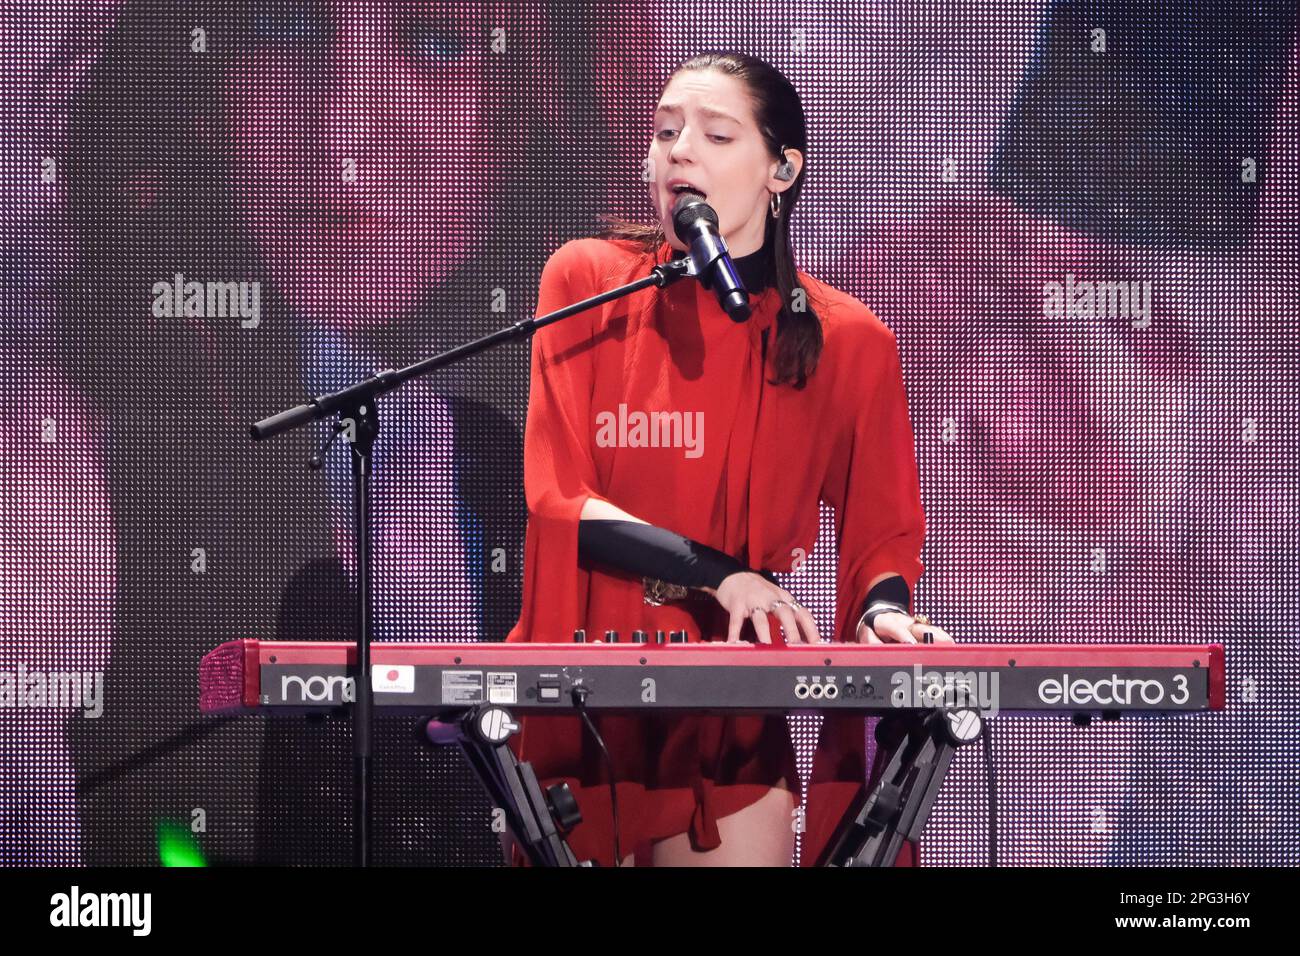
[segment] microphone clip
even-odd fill
[[[655,285],[661,289],[683,278],[690,277],[698,277],[698,272],[693,260],[689,255],[681,258],[659,264],[652,268],[651,273],[656,279]]]

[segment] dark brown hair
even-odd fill
[[[798,279],[790,235],[790,218],[799,197],[806,174],[807,139],[805,117],[800,98],[789,80],[772,66],[752,56],[735,52],[707,51],[685,60],[673,71],[660,89],[659,97],[676,75],[685,70],[717,70],[741,80],[749,92],[758,126],[773,159],[781,159],[781,148],[797,149],[805,155],[805,164],[791,187],[781,194],[781,215],[776,220],[767,215],[763,246],[771,285],[779,290],[782,304],[777,320],[776,384],[788,383],[801,390],[817,365],[823,345],[822,325]],[[647,253],[656,253],[665,240],[661,224],[650,225],[607,215],[599,238],[629,240],[639,243]],[[799,311],[791,308],[796,289],[801,291]]]

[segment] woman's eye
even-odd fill
[[[444,22],[427,20],[414,20],[403,24],[399,31],[399,38],[402,45],[410,55],[421,58],[445,61],[457,59],[464,54],[466,45],[463,37],[459,33]]]
[[[321,44],[329,39],[331,28],[329,19],[315,2],[286,3],[273,1],[262,5],[253,12],[251,23],[253,37],[257,42],[277,44]]]
[[[731,142],[731,138],[715,134],[711,134],[707,137],[721,143]],[[669,129],[659,130],[656,135],[662,139],[668,138],[668,134],[674,134],[676,130]]]

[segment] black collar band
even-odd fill
[[[738,258],[733,257],[732,261],[739,277],[748,292],[755,295],[769,287],[769,270],[768,257],[765,249],[761,248],[755,252]],[[686,256],[684,251],[674,249],[671,259],[679,259]]]

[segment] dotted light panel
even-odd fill
[[[596,232],[603,213],[652,221],[642,170],[658,91],[677,62],[708,48],[749,52],[781,69],[801,93],[810,135],[804,188],[791,225],[800,268],[866,302],[898,335],[927,515],[926,569],[913,602],[962,642],[1224,642],[1228,706],[1222,714],[1098,723],[1000,717],[991,722],[1002,864],[1294,865],[1300,861],[1296,734],[1300,333],[1297,14],[1293,2],[689,2],[66,2],[27,6],[0,40],[5,151],[0,425],[8,453],[0,505],[0,865],[157,864],[160,834],[185,826],[211,863],[349,863],[351,738],[344,719],[204,719],[197,711],[198,659],[231,638],[349,640],[353,612],[350,462],[338,440],[315,471],[305,465],[330,437],[323,424],[253,445],[247,424],[376,369],[403,365],[531,315],[543,263],[562,241]],[[376,640],[501,639],[518,617],[525,510],[521,467],[529,349],[521,342],[479,356],[386,399],[375,467]],[[376,861],[390,864],[485,865],[501,859],[487,801],[457,754],[419,746],[413,721],[388,719],[377,726]],[[959,751],[921,847],[923,865],[981,864],[987,857],[987,777],[978,746]],[[824,507],[820,541],[803,572],[783,580],[828,630],[835,605],[833,516]],[[790,721],[806,771],[818,721]]]

